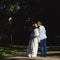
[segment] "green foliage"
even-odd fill
[[[27,9],[28,8],[28,1],[27,0],[2,0],[0,1],[0,7],[1,9],[0,9],[0,42],[2,45],[1,40],[4,40],[4,43],[5,41],[9,40],[9,35],[8,35],[9,34],[8,31],[10,27],[8,19],[10,16],[14,17],[17,14],[18,15],[19,14],[23,15],[23,16],[28,16],[27,14],[28,14]],[[2,7],[2,8],[1,7]]]
[[[14,6],[12,4],[9,9],[9,12],[13,12],[14,10]]]
[[[3,56],[7,56],[14,55],[20,52],[24,52],[24,51],[26,47],[24,46],[16,46],[15,44],[12,48],[8,47],[0,47],[0,55]]]

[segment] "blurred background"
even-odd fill
[[[53,0],[55,1],[51,0],[47,1],[49,0],[0,0],[0,46],[2,46],[7,45],[5,46],[14,45],[27,45],[29,41],[30,33],[32,29],[31,25],[34,24],[32,23],[38,20],[42,20],[44,25],[45,25],[47,32],[47,37],[48,35],[47,42],[47,46],[60,46],[60,21],[59,23],[60,17],[60,1],[58,0]]]

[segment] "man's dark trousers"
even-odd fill
[[[41,50],[41,55],[42,57],[46,57],[47,53],[45,52],[47,51],[46,46],[46,39],[42,39],[44,40],[41,40],[40,44]]]

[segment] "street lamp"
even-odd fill
[[[11,25],[10,30],[10,37],[11,43],[10,47],[12,47],[12,17],[9,17],[8,21],[9,20],[10,27]]]

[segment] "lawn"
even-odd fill
[[[17,53],[25,51],[24,47],[25,49],[25,46],[18,46],[14,45],[13,47],[0,47],[0,56],[8,56],[13,55]]]
[[[7,56],[14,55],[20,52],[26,52],[26,50],[27,46],[24,46],[14,45],[11,47],[0,47],[0,56]],[[60,46],[47,46],[47,51],[60,51]]]

